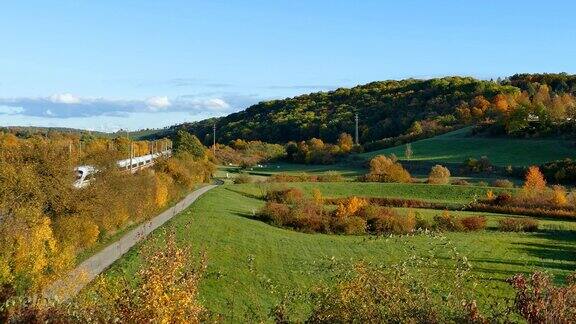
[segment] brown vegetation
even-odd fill
[[[436,165],[434,166],[433,166],[429,174],[428,179],[428,183],[433,184],[448,184],[450,179],[450,171],[445,167],[441,165]]]
[[[37,135],[27,139],[17,138],[10,134],[0,134],[0,285],[11,287],[18,293],[36,292],[74,265],[75,255],[132,224],[140,222],[156,214],[171,201],[177,199],[197,183],[207,181],[214,169],[208,158],[196,159],[185,151],[172,158],[158,160],[154,167],[131,174],[117,168],[116,160],[129,155],[130,145],[126,139],[79,138],[75,135],[52,133],[47,137]],[[80,189],[74,188],[74,166],[90,163],[98,170],[89,186]],[[149,153],[153,146],[147,142],[135,142],[134,147],[135,155]],[[162,145],[156,145],[156,152]]]
[[[536,220],[527,218],[509,218],[511,217],[499,220],[499,228],[501,231],[514,232],[530,232],[537,231],[540,223]]]
[[[389,182],[408,183],[412,181],[411,176],[397,160],[395,156],[387,157],[383,155],[380,155],[373,158],[370,162],[370,169],[369,173],[363,176],[360,180],[370,182]]]

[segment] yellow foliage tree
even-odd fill
[[[346,133],[343,133],[339,135],[339,136],[337,144],[342,152],[347,153],[351,151],[354,144],[352,137],[352,136]]]
[[[355,215],[360,209],[368,204],[368,202],[364,199],[354,196],[350,198],[344,203],[340,203],[336,212],[336,216],[340,218],[343,218]]]
[[[552,187],[553,191],[552,194],[552,198],[551,200],[554,205],[562,207],[562,206],[566,206],[568,203],[568,199],[566,191],[564,187],[555,185],[557,186]]]
[[[523,188],[527,194],[532,195],[536,194],[541,193],[546,189],[546,181],[543,175],[537,166],[529,167],[525,177],[525,182]]]

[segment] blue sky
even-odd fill
[[[365,83],[376,80],[464,75],[482,78],[494,78],[524,72],[561,72],[576,73],[576,3],[572,1],[461,1],[308,0],[246,1],[105,0],[30,1],[3,1],[0,10],[0,125],[65,126],[107,131],[159,127],[221,115],[240,110],[258,101]]]

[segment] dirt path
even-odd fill
[[[199,197],[206,192],[218,186],[216,185],[208,185],[192,192],[174,206],[148,221],[141,224],[127,233],[117,241],[108,246],[83,262],[63,278],[55,282],[43,292],[44,297],[50,299],[65,300],[75,295],[98,275],[111,265],[136,244],[143,240],[146,236],[192,204]]]

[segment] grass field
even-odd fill
[[[489,230],[473,233],[448,233],[442,236],[424,235],[374,238],[366,236],[342,236],[318,234],[306,234],[274,227],[253,219],[253,213],[263,205],[263,201],[246,196],[242,192],[258,192],[257,185],[226,185],[209,192],[188,209],[170,221],[165,227],[165,231],[156,231],[153,236],[159,238],[165,237],[167,231],[174,231],[180,245],[207,252],[208,268],[201,285],[201,299],[209,309],[224,316],[225,321],[229,322],[269,320],[270,310],[287,291],[301,290],[306,291],[319,284],[330,280],[331,274],[326,266],[335,260],[351,265],[362,260],[378,264],[389,264],[398,263],[414,255],[427,255],[433,252],[439,260],[438,271],[450,271],[450,252],[453,248],[467,257],[472,264],[476,280],[469,285],[478,294],[481,308],[488,308],[488,302],[495,297],[510,296],[511,291],[503,280],[518,272],[529,272],[540,269],[548,271],[558,278],[562,278],[576,269],[576,233],[571,222],[547,221],[544,230],[534,233],[505,233]],[[113,265],[106,275],[132,278],[141,263],[138,247]],[[357,194],[357,190],[371,191],[376,189],[375,185],[368,184],[363,188],[339,184],[295,184],[304,187],[318,185],[326,194],[345,195]],[[402,189],[398,187],[399,196],[411,191],[420,196],[419,189]],[[146,240],[145,245],[161,244],[157,240]],[[456,201],[464,201],[449,193],[447,198]],[[435,211],[420,210],[430,217]],[[383,190],[394,192],[393,185]],[[441,185],[437,190],[445,190]]]
[[[359,176],[366,173],[366,169],[361,166],[350,166],[349,164],[341,163],[326,165],[311,165],[291,163],[281,162],[275,162],[277,163],[272,163],[261,168],[253,168],[248,170],[248,174],[268,176],[281,173],[294,174],[308,173],[311,174],[320,174],[332,171],[337,171],[344,177],[350,178]]]
[[[430,185],[418,183],[407,184],[389,183],[333,182],[335,183],[298,183],[276,184],[272,183],[258,184],[245,184],[229,187],[229,190],[234,190],[243,193],[258,197],[263,195],[270,186],[287,186],[299,188],[310,194],[315,187],[320,190],[325,197],[330,198],[346,197],[353,195],[360,197],[383,197],[394,198],[417,199],[432,202],[442,202],[452,204],[465,204],[469,203],[475,199],[481,199],[485,198],[488,191],[491,190],[496,194],[506,191],[511,192],[519,189],[507,189],[487,187],[446,185]]]
[[[499,166],[525,166],[544,163],[548,161],[576,157],[576,150],[574,144],[567,141],[551,139],[528,139],[475,137],[469,136],[470,128],[466,128],[431,138],[418,141],[412,143],[413,156],[411,160],[422,161],[453,162],[461,163],[468,157],[478,158],[486,155],[492,163]],[[380,154],[394,154],[400,159],[404,159],[406,145],[360,154],[363,158],[368,159]]]

